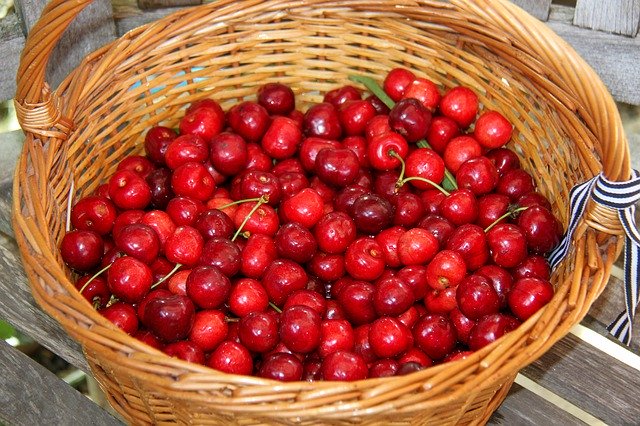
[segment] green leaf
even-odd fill
[[[15,335],[15,330],[11,325],[4,321],[0,321],[0,339],[3,340],[9,339]]]

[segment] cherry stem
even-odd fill
[[[396,183],[396,189],[402,187],[404,183],[403,181],[406,169],[405,163],[401,156],[398,154],[397,154],[393,149],[389,150],[388,155],[399,160],[399,161],[401,165],[401,170],[400,174]]]
[[[231,317],[225,317],[225,321],[228,323],[239,322],[240,320],[239,318]]]
[[[73,200],[73,196],[74,190],[75,188],[73,175],[72,174],[71,179],[71,180],[67,203],[66,227],[66,232],[69,232],[71,229],[71,213]]]
[[[389,97],[383,89],[373,78],[360,75],[350,75],[348,78],[352,81],[359,83],[363,85],[372,93],[382,101],[385,105],[391,109],[395,106],[395,102]]]
[[[445,189],[449,190],[453,190],[458,189],[457,181],[453,175],[449,170],[445,168],[444,178],[442,184]],[[426,140],[421,140],[417,142],[417,147],[432,149]]]
[[[151,286],[151,290],[155,288],[169,278],[178,271],[179,268],[183,266],[182,264],[178,263],[177,263],[171,271]]]
[[[81,295],[86,288],[92,281],[103,273],[107,270],[112,266],[112,263],[108,264],[108,265],[101,269],[92,276],[91,277],[83,286],[79,291]]]
[[[511,210],[505,213],[484,229],[485,233],[492,229],[495,226],[500,222],[506,218],[512,216],[516,215],[515,214],[525,210],[528,209],[528,206],[524,207],[520,207],[513,210]]]
[[[446,196],[450,196],[450,193],[441,186],[434,182],[428,179],[420,177],[414,176],[416,177],[409,177],[405,178],[400,182],[400,186],[404,185],[404,183],[408,182],[413,180],[420,181],[427,183],[431,185],[437,189]]]
[[[234,201],[230,203],[217,207],[218,210],[222,210],[231,206],[240,204],[248,202],[256,202],[260,201],[262,197],[256,197],[258,198],[253,198],[240,200]]]
[[[237,237],[241,234],[243,228],[246,224],[249,219],[260,207],[262,205],[268,202],[268,198],[264,195],[258,199],[256,204],[243,220],[243,221],[232,238],[231,241],[235,241]]]
[[[277,313],[282,313],[282,309],[281,309],[276,305],[272,302],[269,302],[269,306],[274,309]]]

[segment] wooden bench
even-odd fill
[[[622,347],[607,335],[605,327],[624,307],[620,264],[618,264],[607,288],[584,320],[546,354],[521,372],[505,401],[490,420],[490,424],[520,425],[587,424],[631,425],[640,423],[640,405],[636,402],[640,391],[640,326],[636,326],[632,348]],[[640,39],[637,35],[640,18],[640,0],[579,0],[575,2],[543,0],[513,0],[543,21],[571,44],[598,72],[617,101],[640,106]],[[0,341],[0,424],[86,424],[109,425],[121,424],[120,420],[4,341]],[[0,134],[0,317],[79,369],[90,374],[80,346],[68,337],[58,324],[38,307],[32,297],[21,265],[10,223],[12,174],[22,143],[22,132],[14,131]],[[54,60],[50,80],[56,83],[89,52],[136,26],[159,18],[174,10],[167,5],[189,6],[201,2],[190,0],[113,1],[97,0],[75,22],[62,43]],[[16,0],[16,11],[0,21],[0,45],[2,49],[0,72],[0,100],[11,99],[15,90],[15,74],[25,35],[37,18],[46,0]]]

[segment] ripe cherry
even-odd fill
[[[251,101],[245,101],[231,107],[227,114],[227,120],[233,131],[239,135],[248,142],[258,142],[265,133],[271,121],[267,110],[259,104]]]
[[[347,249],[345,255],[345,267],[350,276],[358,280],[364,280],[369,281],[374,280],[383,274],[385,268],[384,257],[381,246],[372,238],[368,237],[362,237],[355,240]]]
[[[135,308],[131,304],[120,301],[114,303],[107,307],[100,309],[99,313],[110,321],[119,328],[129,335],[133,335],[137,332],[139,323]]]
[[[292,260],[298,263],[304,263],[309,261],[313,256],[317,249],[317,243],[311,231],[300,224],[296,222],[291,222],[281,226],[275,236],[274,241],[278,254],[280,257]]]
[[[148,130],[148,131],[145,135],[144,143],[145,151],[152,161],[159,165],[164,165],[165,163],[164,156],[167,148],[173,139],[177,137],[176,132],[170,128],[162,126],[154,126]]]
[[[293,351],[299,353],[309,353],[315,350],[319,346],[321,339],[321,317],[319,313],[313,309],[309,307],[301,305],[295,305],[284,309],[280,317],[279,334],[281,341],[289,348]]]
[[[251,354],[248,349],[241,344],[230,340],[225,340],[212,352],[207,363],[208,367],[227,373],[245,375],[250,375],[253,370],[253,360]]]
[[[434,112],[437,108],[441,99],[441,96],[437,85],[429,79],[417,77],[419,78],[414,79],[408,87],[403,96],[404,99],[411,98],[417,99],[429,112]]]
[[[437,290],[441,290],[450,287],[456,287],[463,280],[466,275],[467,270],[465,260],[459,252],[445,249],[438,252],[429,263],[426,270],[426,280],[430,287]]]
[[[514,330],[520,325],[520,321],[510,315],[499,313],[488,315],[480,319],[474,327],[470,330],[468,341],[469,348],[473,351],[477,351],[495,341],[507,333]]]
[[[231,288],[231,284],[228,278],[217,268],[213,266],[198,266],[193,268],[186,281],[186,290],[189,297],[197,306],[203,309],[216,309],[224,304],[228,299]]]
[[[223,132],[213,137],[209,144],[209,159],[214,168],[220,173],[227,176],[233,176],[245,169],[248,160],[247,145],[244,139],[235,133],[227,132]]]
[[[262,283],[268,294],[270,300],[278,306],[282,306],[286,300],[294,291],[305,288],[308,278],[306,273],[300,265],[288,259],[278,259],[271,263],[266,269],[262,278]]]
[[[525,234],[517,225],[501,223],[490,229],[487,233],[487,241],[491,255],[491,257],[495,264],[504,268],[512,268],[519,264],[527,255],[527,244]]]
[[[412,98],[403,98],[392,108],[389,114],[389,124],[392,130],[403,136],[409,142],[416,142],[426,137],[432,117],[430,110],[422,103],[418,99]]]
[[[264,378],[286,382],[301,381],[304,373],[304,368],[301,360],[294,355],[289,353],[280,352],[267,355],[262,361],[257,375]]]
[[[490,110],[482,113],[476,121],[474,129],[474,136],[482,146],[489,149],[502,147],[504,145],[510,140],[513,130],[512,124],[499,112]]]
[[[394,68],[388,72],[383,82],[383,89],[393,101],[398,102],[404,95],[407,89],[416,78],[415,74],[409,70],[404,68]]]
[[[490,281],[482,275],[474,274],[466,277],[459,285],[456,292],[456,297],[460,311],[469,319],[476,321],[485,316],[497,313],[500,309],[500,299],[495,289]]]
[[[338,108],[338,114],[341,126],[346,136],[359,136],[364,134],[366,126],[370,119],[376,115],[376,111],[373,105],[369,101],[357,99],[358,100],[349,100],[342,103]]]
[[[206,141],[210,141],[212,137],[221,132],[224,127],[225,121],[225,115],[221,107],[215,100],[207,99],[191,105],[182,119],[180,120],[179,127],[181,134],[194,134],[200,136]]]
[[[552,299],[554,294],[554,289],[549,281],[537,278],[521,278],[516,281],[508,295],[508,305],[510,309],[519,320],[524,321],[532,316]]]
[[[479,156],[468,160],[461,164],[456,173],[456,179],[458,187],[470,189],[477,196],[486,194],[492,191],[497,185],[499,177],[497,170],[492,162],[487,158],[483,156]]]
[[[354,222],[346,213],[336,211],[323,216],[315,226],[313,230],[313,234],[317,243],[318,248],[324,252],[332,254],[344,253],[349,245],[356,239],[356,226]]]
[[[203,352],[212,352],[220,343],[226,339],[228,332],[228,325],[224,313],[219,310],[202,310],[195,313],[193,323],[189,335],[189,340],[199,347]]]
[[[456,121],[448,117],[439,115],[433,117],[426,136],[426,140],[434,151],[441,155],[443,154],[446,147],[450,140],[460,135],[460,129]]]
[[[413,344],[413,337],[410,329],[403,324],[396,318],[386,316],[377,319],[372,323],[369,329],[369,340],[372,352],[379,358],[392,358],[401,354],[407,350]]]
[[[320,356],[324,358],[330,354],[339,350],[343,350],[350,351],[354,349],[354,331],[352,326],[347,320],[341,319],[326,319],[321,322],[321,336],[317,351]]]
[[[359,169],[359,161],[357,155],[351,150],[347,148],[323,148],[317,154],[314,168],[317,175],[322,181],[330,185],[334,185],[339,187],[343,187],[349,185],[356,179]]]
[[[482,147],[472,136],[466,135],[458,136],[450,140],[445,149],[442,157],[448,170],[455,174],[463,163],[468,160],[482,155]]]
[[[323,379],[329,381],[349,381],[362,380],[367,377],[368,371],[367,365],[364,359],[355,352],[339,350],[329,355],[323,359],[321,367],[321,374]]]
[[[207,142],[199,136],[194,134],[184,134],[175,138],[167,148],[165,155],[165,163],[170,170],[174,170],[183,164],[190,162],[204,162],[209,158],[209,154]]]
[[[96,232],[87,230],[73,230],[65,234],[60,245],[60,252],[64,261],[69,267],[78,271],[88,271],[99,265],[103,256],[104,250],[104,243],[101,237]]]
[[[403,313],[413,304],[415,297],[411,287],[402,280],[396,277],[388,277],[377,282],[373,293],[373,305],[376,312],[379,316],[397,316]]]
[[[379,195],[371,194],[363,194],[356,199],[348,212],[353,219],[358,231],[365,233],[372,234],[384,229],[390,225],[393,218],[393,207],[389,201]]]
[[[70,217],[72,226],[76,229],[83,230],[94,231],[100,235],[104,235],[110,232],[113,226],[117,214],[116,209],[112,201],[107,198],[98,196],[88,196],[82,198],[75,203],[72,208]]]
[[[410,153],[406,159],[406,174],[409,178],[414,177],[422,178],[420,179],[410,180],[410,183],[417,188],[422,190],[433,189],[432,183],[425,182],[421,179],[426,179],[434,183],[438,184],[443,181],[445,170],[445,164],[441,157],[433,150],[426,148],[418,148]]]
[[[446,92],[440,101],[439,107],[442,114],[456,121],[462,128],[466,128],[475,120],[478,110],[478,96],[469,88],[461,86],[457,86],[452,88]]]
[[[293,157],[302,141],[303,137],[302,131],[295,121],[286,117],[279,116],[274,118],[267,129],[260,142],[264,152],[272,158],[280,160]]]
[[[272,350],[279,341],[278,326],[278,318],[273,312],[252,312],[240,319],[238,329],[238,333],[241,343],[248,349],[253,352],[264,353]]]
[[[339,139],[343,132],[337,108],[329,102],[323,102],[310,107],[304,115],[303,124],[303,132],[308,137],[315,137],[333,140]]]
[[[316,191],[310,188],[306,188],[284,201],[281,205],[281,213],[287,222],[297,222],[308,228],[312,228],[323,216],[323,204],[322,199]]]
[[[125,209],[143,209],[148,206],[152,197],[151,190],[144,178],[129,170],[121,170],[115,172],[109,180],[109,197],[118,208]]]
[[[277,249],[274,240],[270,236],[258,233],[254,233],[249,236],[241,253],[241,266],[240,271],[244,276],[257,279],[261,277],[266,269],[278,256]]]
[[[441,359],[448,355],[454,348],[456,343],[456,336],[454,327],[448,317],[438,314],[428,314],[421,318],[414,327],[413,334],[416,346],[425,352],[428,357],[435,360]]]
[[[295,109],[295,96],[293,90],[287,85],[280,83],[267,83],[258,88],[257,99],[258,103],[265,108],[270,115],[280,115],[285,116],[290,113]]]

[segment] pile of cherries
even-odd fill
[[[107,182],[74,204],[69,214],[73,228],[64,235],[60,247],[62,259],[77,275],[76,287],[93,306],[122,330],[169,355],[225,372],[283,380],[352,380],[403,374],[464,357],[511,331],[545,305],[554,294],[546,255],[558,244],[563,228],[513,151],[503,146],[511,139],[513,126],[500,112],[480,108],[478,96],[463,85],[442,92],[433,82],[398,67],[387,74],[382,85],[360,78],[372,93],[365,97],[354,85],[335,88],[304,112],[296,109],[294,92],[286,85],[272,82],[259,87],[256,101],[242,101],[225,112],[215,100],[205,99],[188,106],[176,130],[158,125],[148,130],[144,140],[145,154],[125,157]]]

